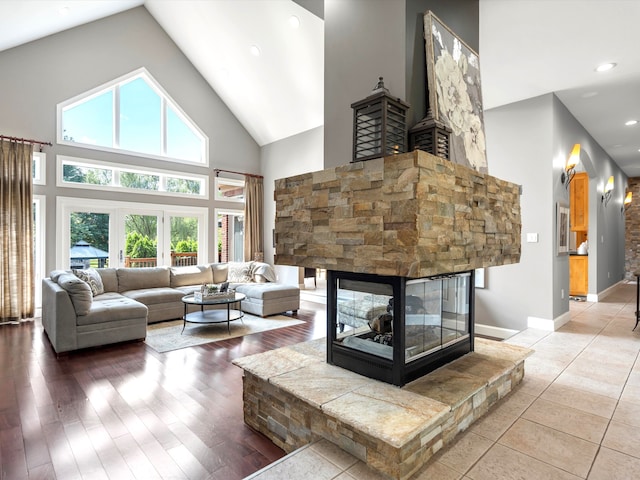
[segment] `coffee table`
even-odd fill
[[[230,332],[230,321],[240,320],[245,316],[241,309],[241,303],[247,296],[236,292],[234,297],[213,298],[205,298],[201,300],[196,300],[193,294],[187,295],[181,299],[184,304],[183,327],[181,334],[184,330],[187,323],[204,324],[227,323],[229,334]],[[204,310],[205,305],[226,305],[226,310],[222,309]],[[200,311],[187,313],[188,305],[200,305]],[[231,309],[231,305],[237,304],[237,309]]]

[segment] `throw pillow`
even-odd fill
[[[74,274],[81,280],[82,280],[88,284],[94,297],[97,295],[104,293],[104,286],[100,275],[97,270],[93,268],[90,268],[85,270],[74,270]]]
[[[92,294],[89,285],[84,281],[72,274],[68,273],[58,276],[58,283],[60,287],[67,291],[78,316],[83,316],[88,314],[91,308],[92,302]]]
[[[253,278],[255,282],[260,283],[273,282],[277,282],[277,277],[275,272],[272,266],[266,263],[262,262],[254,262],[252,273]]]
[[[250,283],[252,280],[252,262],[228,262],[228,274],[227,281],[231,283]]]

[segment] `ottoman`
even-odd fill
[[[296,314],[300,304],[300,289],[296,286],[286,285],[268,282],[268,283],[235,284],[235,290],[246,295],[246,299],[242,301],[242,310],[249,313],[263,317],[290,311]]]

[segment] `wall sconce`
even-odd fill
[[[571,153],[566,163],[565,167],[565,171],[562,172],[561,181],[567,189],[569,185],[575,174],[575,168],[580,160],[580,144],[575,144],[572,149]]]
[[[623,202],[623,206],[621,208],[621,212],[626,212],[626,211],[630,206],[632,202],[632,191],[628,191],[625,197]]]
[[[614,177],[610,176],[604,188],[604,193],[602,196],[602,203],[606,206],[611,198],[612,192],[614,188]]]

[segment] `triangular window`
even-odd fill
[[[206,136],[186,115],[144,68],[101,86],[58,105],[58,143],[102,150],[114,151],[171,160],[208,164],[208,141]]]

